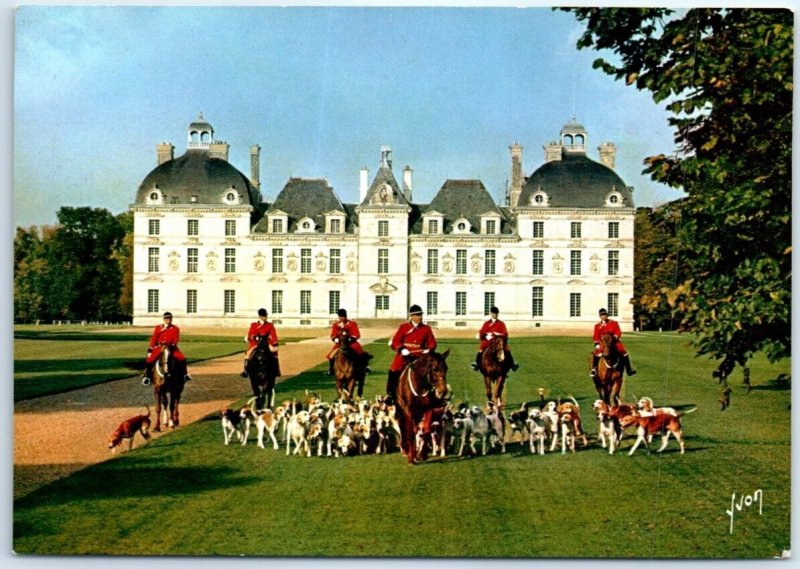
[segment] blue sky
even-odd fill
[[[589,156],[597,160],[596,146],[608,140],[617,144],[617,172],[633,187],[636,206],[664,203],[681,195],[642,176],[642,161],[647,155],[673,152],[674,146],[663,105],[591,67],[598,53],[574,48],[582,27],[572,15],[540,8],[237,7],[23,6],[16,11],[14,81],[14,226],[51,224],[60,206],[104,207],[117,214],[128,208],[142,179],[156,166],[156,143],[172,141],[177,157],[185,151],[187,126],[201,113],[215,128],[215,137],[230,144],[230,162],[249,175],[249,146],[260,144],[262,193],[271,202],[290,176],[327,178],[344,202],[357,202],[360,167],[378,170],[381,144],[392,146],[396,176],[407,163],[414,169],[414,201],[428,203],[447,178],[480,178],[499,202],[510,175],[509,143],[524,144],[524,171],[527,176],[543,163],[542,145],[558,138],[561,127],[574,116],[589,130]]]

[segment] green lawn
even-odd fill
[[[64,392],[108,381],[129,377],[142,373],[150,334],[120,330],[110,331],[106,328],[69,326],[49,327],[17,326],[14,335],[14,402],[45,395]],[[191,363],[243,352],[245,345],[241,338],[228,335],[186,335],[181,338],[180,347]],[[283,344],[297,340],[292,338],[285,338]]]
[[[732,406],[722,413],[717,402],[720,390],[710,375],[715,363],[694,357],[678,335],[628,334],[625,340],[639,373],[622,390],[627,399],[648,395],[659,404],[699,407],[683,419],[687,453],[679,455],[674,440],[663,455],[640,450],[632,458],[626,454],[633,437],[623,442],[622,451],[610,457],[590,436],[590,447],[573,455],[532,456],[513,443],[505,455],[494,453],[484,457],[435,459],[412,467],[398,454],[339,458],[286,457],[283,444],[279,451],[258,449],[254,444],[223,446],[219,421],[213,416],[43,488],[14,502],[14,552],[25,554],[336,556],[706,558],[769,558],[790,547],[790,383],[777,377],[789,373],[789,361],[773,366],[760,359],[752,364],[753,391],[745,395],[738,370],[731,378]],[[585,428],[592,436],[596,431],[590,408],[595,395],[586,367],[588,346],[581,338],[515,338],[512,345],[522,368],[507,384],[510,407],[535,398],[538,387],[544,387],[551,398],[574,395],[582,405]],[[449,380],[457,401],[484,402],[482,379],[467,367],[474,356],[475,342],[440,340],[441,350],[451,348]],[[332,384],[320,365],[278,386],[278,399],[303,396],[306,388],[329,400],[335,396]],[[390,354],[383,341],[367,348],[375,355],[365,394],[382,393]],[[750,494],[762,489],[764,508],[751,507],[735,512],[733,534],[730,529],[731,496]],[[100,445],[102,433],[87,433],[87,443],[93,436]]]

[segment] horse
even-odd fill
[[[594,384],[599,397],[607,404],[614,405],[618,400],[623,381],[623,363],[619,354],[616,349],[616,344],[611,334],[603,334],[600,339],[602,353],[597,366],[597,373],[593,378]]]
[[[502,397],[508,369],[505,357],[505,339],[501,336],[494,336],[485,349],[482,354],[480,367],[484,377],[487,400],[492,403],[498,408],[502,408]]]
[[[401,434],[401,450],[406,456],[410,465],[415,463],[417,459],[417,452],[416,441],[420,423],[426,416],[430,417],[430,410],[447,405],[445,399],[448,392],[448,387],[446,380],[448,350],[441,354],[432,351],[419,357],[416,361],[409,363],[401,373],[398,383],[396,394],[396,404]]]
[[[360,361],[360,356],[350,347],[350,337],[346,329],[342,329],[339,334],[339,348],[334,358],[334,372],[337,394],[340,399],[353,403],[354,388],[358,385],[358,390],[357,394],[359,398],[362,396],[366,373],[364,362]]]
[[[179,424],[179,404],[185,382],[185,368],[174,359],[171,349],[165,345],[161,353],[154,363],[153,372],[153,384],[156,403],[154,431],[161,431],[162,422],[170,428],[176,428]]]
[[[278,375],[277,359],[268,342],[268,336],[256,336],[257,344],[250,357],[247,364],[247,371],[253,393],[256,399],[256,409],[262,410],[266,401],[266,408],[272,409],[274,404],[274,389]]]

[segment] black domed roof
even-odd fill
[[[520,207],[530,206],[533,195],[540,189],[548,195],[550,207],[599,208],[607,207],[607,198],[613,190],[621,194],[623,207],[634,207],[631,191],[615,171],[590,159],[583,154],[574,154],[564,153],[561,160],[555,160],[548,162],[533,172],[523,188],[518,203]]]
[[[212,158],[207,150],[190,149],[182,156],[159,165],[145,177],[137,192],[136,203],[141,204],[148,203],[147,199],[153,190],[158,190],[163,196],[162,204],[223,204],[226,190],[233,189],[242,197],[237,203],[253,205],[252,187],[247,177],[228,162],[220,158]]]

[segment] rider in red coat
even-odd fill
[[[594,347],[592,363],[592,368],[590,374],[593,377],[597,375],[597,367],[602,351],[600,343],[602,335],[607,334],[611,334],[615,342],[617,352],[620,354],[626,371],[629,376],[634,376],[637,372],[632,368],[629,355],[624,345],[620,340],[622,332],[617,322],[608,318],[608,311],[602,307],[599,311],[600,322],[595,324],[593,335]]]
[[[389,345],[396,354],[389,368],[387,384],[387,395],[394,400],[398,383],[401,373],[406,366],[422,355],[436,348],[436,341],[431,328],[422,322],[422,316],[423,312],[419,305],[414,304],[409,309],[409,321],[400,325]]]
[[[186,367],[186,358],[178,348],[178,344],[180,337],[180,331],[178,327],[172,324],[172,316],[171,312],[165,312],[163,316],[163,324],[156,325],[153,331],[147,352],[145,373],[142,379],[143,385],[149,385],[152,381],[152,372],[154,363],[162,353],[165,346],[170,348],[172,355],[180,367],[183,367],[184,381],[189,382],[191,378]]]
[[[329,362],[329,368],[327,375],[334,375],[334,363],[335,357],[339,350],[340,336],[342,331],[346,331],[349,339],[348,345],[361,359],[367,374],[371,371],[367,365],[372,356],[364,351],[358,340],[360,339],[360,332],[356,322],[348,319],[346,309],[340,308],[337,313],[339,320],[332,325],[330,336],[334,345],[326,356]]]
[[[243,370],[240,375],[243,379],[248,377],[247,366],[250,356],[258,344],[258,337],[266,337],[270,350],[274,353],[277,361],[278,339],[277,333],[273,324],[267,321],[267,313],[266,309],[262,308],[258,310],[259,321],[251,323],[245,339],[248,343],[248,347],[246,351],[243,366]]]
[[[505,340],[504,353],[505,351],[505,361],[508,369],[515,371],[519,370],[519,365],[514,360],[508,345],[508,332],[505,323],[498,318],[499,312],[498,307],[492,306],[490,309],[490,319],[483,324],[477,336],[480,341],[475,361],[471,365],[472,369],[476,371],[480,370],[481,359],[484,351],[495,336],[502,336]]]

